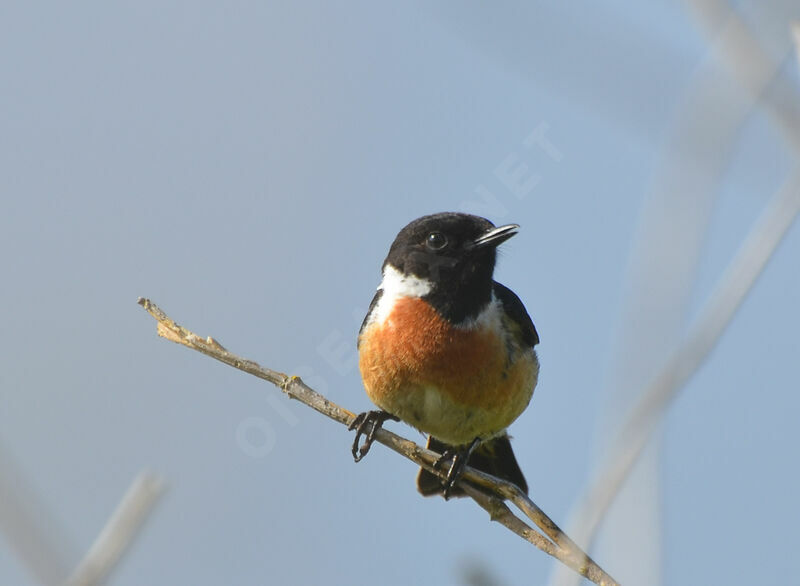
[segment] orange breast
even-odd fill
[[[464,436],[465,443],[476,437],[500,432],[524,410],[530,399],[539,369],[533,350],[521,349],[510,354],[507,342],[491,327],[459,328],[442,319],[430,305],[418,298],[399,298],[385,322],[367,325],[360,340],[360,369],[368,395],[379,406],[444,441],[448,440],[447,434],[458,426],[465,429],[451,435]]]

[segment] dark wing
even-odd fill
[[[383,289],[378,289],[371,302],[366,315],[360,327],[358,335],[358,340],[357,347],[360,346],[360,341],[361,335],[374,309],[378,303],[383,293]]]
[[[494,282],[494,293],[496,298],[500,300],[506,313],[511,320],[517,324],[520,329],[523,341],[528,345],[532,347],[539,343],[539,337],[534,325],[523,304],[516,294],[511,290],[498,282]]]

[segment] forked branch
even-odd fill
[[[461,486],[474,501],[489,513],[491,518],[593,582],[605,586],[619,585],[571,540],[552,520],[515,485],[467,466]],[[200,352],[245,372],[274,384],[291,398],[346,426],[354,420],[355,414],[333,403],[309,387],[298,376],[290,376],[267,368],[231,353],[211,337],[203,338],[179,325],[148,299],[140,298],[137,302],[158,321],[157,332],[162,337]],[[375,437],[377,441],[429,471],[444,478],[445,472],[433,467],[439,455],[387,430],[379,429]],[[536,531],[506,505],[505,500],[510,501],[531,521],[543,532]]]

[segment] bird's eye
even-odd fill
[[[427,235],[426,241],[426,245],[429,249],[434,250],[440,250],[444,248],[448,243],[447,238],[445,235],[439,232],[433,232]]]

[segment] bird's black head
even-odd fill
[[[429,290],[422,296],[429,302],[445,317],[456,323],[476,316],[491,299],[496,252],[496,246],[516,234],[519,226],[513,224],[497,227],[488,220],[477,216],[459,213],[439,213],[414,220],[401,230],[394,241],[383,266],[385,279],[388,266],[404,277],[413,277],[429,285]]]

